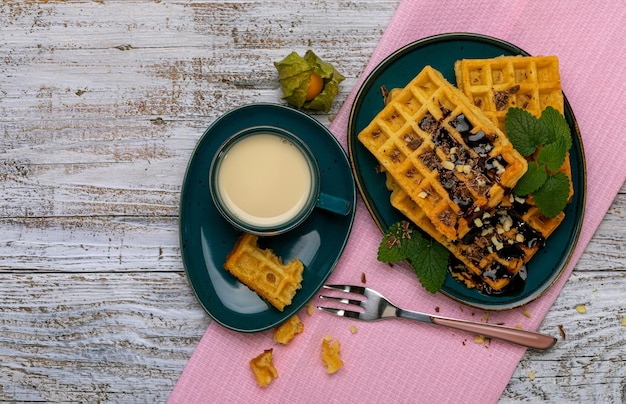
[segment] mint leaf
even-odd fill
[[[514,193],[521,196],[525,196],[534,192],[543,186],[548,176],[548,175],[543,169],[539,167],[537,163],[531,160],[528,164],[528,170],[517,183],[513,190]]]
[[[512,108],[507,111],[505,124],[507,133],[515,149],[521,154],[527,157],[531,156],[539,149],[535,162],[531,158],[528,164],[528,170],[515,186],[512,192],[523,196],[532,194],[538,208],[546,217],[556,217],[565,207],[568,201],[570,189],[569,178],[563,173],[548,174],[558,170],[563,164],[572,145],[570,129],[563,115],[553,107],[548,106],[543,110],[540,118],[536,118],[526,111],[518,108]]]
[[[542,123],[527,111],[520,108],[510,108],[507,112],[505,120],[505,124],[507,135],[513,146],[519,153],[526,157],[532,155],[539,146],[545,144],[548,136],[547,131]]]
[[[542,115],[539,119],[549,133],[548,138],[544,144],[549,144],[555,142],[562,142],[566,151],[570,149],[572,145],[572,140],[569,126],[563,115],[553,107],[549,106],[542,111]]]
[[[559,213],[563,211],[568,201],[570,186],[568,176],[561,172],[557,172],[547,178],[543,186],[534,192],[533,193],[533,197],[538,208],[545,216],[551,218],[556,217]]]
[[[418,232],[414,230],[413,225],[406,221],[402,221],[392,225],[385,233],[379,247],[378,256],[379,261],[388,263],[406,261],[416,274],[421,283],[425,289],[432,293],[437,292],[444,283],[447,271],[447,264],[449,256],[448,250],[435,241],[425,238]]]
[[[563,164],[565,160],[569,147],[563,139],[559,139],[554,142],[546,145],[542,147],[537,156],[537,161],[541,166],[545,165],[550,172],[557,171]]]
[[[440,244],[433,241],[428,241],[424,240],[415,250],[411,251],[410,256],[406,258],[414,270],[423,287],[431,293],[435,293],[441,288],[444,283],[447,271],[449,253],[447,249]]]
[[[402,231],[400,230],[403,222],[398,222],[391,226],[384,235],[378,250],[378,261],[389,263],[398,262],[405,260],[407,255],[406,250],[407,249],[406,244],[402,242]]]

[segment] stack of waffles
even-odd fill
[[[549,219],[540,214],[531,198],[519,198],[510,192],[527,168],[527,161],[513,148],[504,131],[504,115],[510,106],[519,106],[538,116],[548,104],[563,113],[563,100],[557,70],[545,70],[552,58],[525,60],[527,71],[502,57],[497,59],[461,61],[455,66],[461,91],[450,84],[433,67],[427,66],[403,90],[394,92],[385,107],[358,136],[360,142],[376,157],[387,177],[387,186],[391,191],[391,204],[452,253],[458,264],[451,265],[453,276],[467,285],[489,293],[502,292],[563,218]],[[494,62],[510,67],[489,69]],[[562,169],[569,173],[569,159]]]

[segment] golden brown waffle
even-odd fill
[[[441,74],[430,66],[426,66],[404,89],[397,93],[358,136],[359,141],[376,157],[381,166],[423,211],[437,230],[449,240],[461,239],[474,225],[474,219],[487,209],[498,206],[527,169],[527,162],[513,147],[504,134],[488,119],[457,89],[445,80]]]
[[[227,257],[224,267],[239,280],[282,312],[284,307],[290,304],[297,290],[301,288],[303,265],[297,258],[284,265],[281,258],[276,256],[271,249],[260,249],[257,244],[258,237],[250,234],[244,233],[238,240],[234,248]]]
[[[505,119],[507,110],[512,107],[523,108],[538,118],[547,106],[552,106],[558,109],[563,113],[563,94],[561,89],[558,60],[557,56],[501,56],[496,58],[486,59],[465,59],[455,62],[455,71],[458,88],[490,119],[505,133]]]
[[[506,134],[505,120],[508,109],[512,107],[522,108],[536,117],[540,117],[544,109],[550,105],[564,115],[564,98],[560,82],[559,63],[557,56],[501,56],[496,58],[486,59],[464,59],[456,62],[454,68],[458,87],[471,101],[477,107]],[[568,155],[559,171],[565,173],[570,180],[570,199],[573,194],[570,160]]]
[[[467,59],[455,62],[455,71],[458,85],[469,99],[506,133],[505,120],[507,110],[511,107],[523,108],[538,118],[548,105],[564,114],[564,104],[558,67],[558,58],[554,56],[523,57],[519,56],[503,56],[491,59]],[[547,218],[542,214],[534,203],[532,196],[525,198],[515,196],[508,200],[505,200],[501,207],[511,216],[516,216],[539,236],[542,242],[524,250],[524,262],[528,262],[544,242],[561,223],[566,215],[562,212],[554,218]],[[570,181],[570,200],[574,192],[571,176],[569,153],[559,171],[565,173]],[[476,281],[459,266],[454,274],[457,278],[470,283]],[[508,274],[501,272],[499,278],[506,278]],[[466,265],[471,272],[476,273],[473,269]],[[532,155],[528,160],[536,158]],[[499,284],[505,283],[499,280]]]
[[[249,364],[252,371],[259,386],[262,387],[266,386],[271,383],[272,380],[278,377],[278,373],[273,363],[273,349],[268,349],[256,357],[250,360]]]

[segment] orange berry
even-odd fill
[[[311,76],[310,82],[306,97],[306,101],[310,101],[314,99],[318,95],[320,94],[323,89],[323,85],[324,85],[322,77],[318,74],[314,72]]]

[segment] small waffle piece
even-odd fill
[[[284,307],[290,304],[297,290],[301,288],[303,265],[297,258],[284,265],[281,258],[276,256],[270,249],[260,249],[257,244],[258,237],[244,232],[237,242],[234,248],[227,257],[224,267],[239,280],[269,302],[279,310],[283,311]]]
[[[275,342],[284,345],[288,344],[297,334],[301,334],[304,330],[304,325],[301,321],[298,315],[294,315],[285,322],[279,326],[274,329],[273,338]]]
[[[276,369],[273,364],[273,349],[267,349],[263,353],[252,359],[249,363],[251,369],[259,386],[262,387],[266,386],[271,383],[273,379],[278,377],[278,373]]]
[[[404,89],[397,93],[358,136],[359,141],[376,157],[382,167],[422,210],[437,230],[448,239],[453,241],[461,238],[474,226],[473,220],[485,210],[499,205],[510,190],[527,170],[527,162],[514,148],[504,134],[488,119],[457,89],[445,80],[441,74],[430,66],[426,66]]]
[[[328,374],[332,374],[336,372],[345,365],[344,364],[340,356],[340,342],[337,340],[333,340],[330,336],[326,336],[322,341],[321,346],[322,350],[321,354],[323,363],[326,367],[326,371]]]

